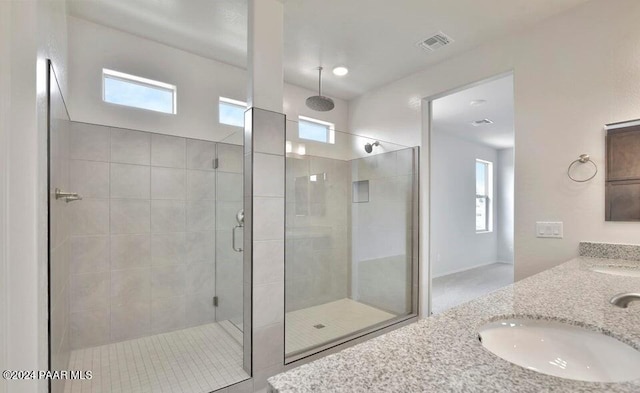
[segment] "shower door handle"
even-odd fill
[[[236,230],[244,227],[241,225],[236,225],[232,230],[232,247],[234,251],[238,252],[242,252],[243,250],[242,248],[236,247]]]

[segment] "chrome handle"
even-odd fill
[[[240,228],[244,228],[243,227],[242,225],[236,225],[232,230],[232,247],[234,251],[238,252],[242,252],[243,250],[242,248],[236,247],[236,229]]]
[[[82,200],[82,196],[77,193],[69,192],[64,192],[57,188],[55,190],[55,198],[56,200],[60,199],[64,199],[67,203],[78,200]]]

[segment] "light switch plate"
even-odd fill
[[[536,222],[536,237],[541,238],[563,238],[563,222]]]

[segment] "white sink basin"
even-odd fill
[[[589,268],[592,271],[607,274],[621,276],[636,277],[640,277],[640,268],[636,268],[620,266],[594,266]]]
[[[569,379],[596,382],[622,382],[640,378],[640,352],[616,339],[603,334],[575,326],[553,321],[522,319],[505,319],[483,325],[479,331],[479,337],[484,347],[499,357],[523,367],[542,373]]]

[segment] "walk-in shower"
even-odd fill
[[[99,391],[164,391],[168,387],[173,391],[209,392],[249,378],[250,370],[244,368],[243,335],[244,288],[242,243],[243,173],[243,146],[128,129],[70,121],[52,73],[49,138],[50,282],[50,349],[52,370],[93,370],[92,380],[53,381],[52,392]]]
[[[327,128],[328,138],[304,139],[300,135],[297,121],[287,121],[286,196],[285,279],[285,353],[288,363],[322,350],[415,316],[417,303],[417,232],[418,150],[388,142],[379,142]]]

